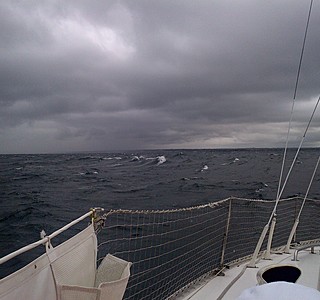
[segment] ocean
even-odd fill
[[[103,207],[107,209],[168,209],[194,206],[223,199],[231,196],[260,199],[275,199],[283,154],[283,149],[230,149],[226,150],[170,150],[130,151],[114,153],[84,153],[29,155],[0,155],[0,199],[1,203],[0,222],[0,257],[39,239],[39,233],[43,229],[49,234],[74,219],[85,213],[92,207]],[[281,198],[297,195],[304,195],[306,190],[319,154],[318,148],[302,149],[287,185]],[[318,173],[309,193],[309,198],[319,198]],[[6,265],[0,267],[0,278],[12,271],[13,265]],[[290,149],[288,153],[288,162],[285,169],[287,171],[296,150]],[[14,267],[22,265],[33,257],[22,256]]]

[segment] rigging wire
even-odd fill
[[[311,15],[313,0],[311,0],[310,3],[308,15],[305,30],[302,48],[299,63],[297,75],[294,92],[292,109],[289,123],[288,130],[287,138],[281,170],[276,200],[273,210],[267,223],[264,227],[256,246],[251,260],[248,265],[248,267],[255,267],[255,262],[262,245],[270,226],[270,225],[273,220],[272,224],[273,228],[270,233],[268,244],[272,245],[271,244],[272,240],[272,235],[276,221],[276,212],[279,201],[283,192],[296,160],[305,137],[319,102],[320,96],[318,100],[315,107],[302,138],[300,144],[293,161],[288,172],[285,180],[281,189],[281,184],[283,175],[283,171],[285,162],[291,125],[294,105],[295,100],[300,76],[303,57],[306,41]]]
[[[310,180],[306,193],[304,198],[297,216],[293,225],[290,233],[288,239],[287,243],[285,247],[285,253],[289,253],[290,246],[294,235],[298,226],[300,219],[301,214],[304,207],[312,184],[317,170],[320,162],[320,154],[317,161],[317,162]]]
[[[301,140],[299,146],[297,150],[286,177],[281,190],[279,193],[276,203],[271,216],[270,219],[270,223],[273,216],[276,212],[276,210],[279,200],[281,197],[286,185],[292,170],[294,166],[301,148],[307,133],[314,116],[315,112],[316,111],[320,101],[320,96],[319,96],[310,118],[307,125]]]
[[[296,161],[302,145],[305,138],[309,129],[310,125],[316,111],[320,101],[320,95],[315,106],[312,113],[307,126],[305,130],[296,153],[292,162],[286,178],[284,182],[281,190],[279,194],[279,198],[281,198],[283,192],[288,180],[293,167],[294,166]]]
[[[318,99],[301,140],[286,177],[281,188],[281,185],[286,157],[291,126],[294,106],[297,93],[297,90],[300,76],[303,57],[309,25],[310,21],[312,8],[313,4],[313,0],[311,0],[310,3],[307,20],[304,35],[303,43],[300,56],[297,74],[294,91],[292,108],[289,123],[287,137],[286,142],[283,159],[281,169],[276,200],[276,202],[268,223],[266,224],[269,226],[276,212],[277,207],[280,199],[285,188],[288,180],[301,148],[310,125],[320,100],[320,96]]]
[[[297,218],[298,219],[300,218],[302,211],[302,210],[304,206],[310,190],[312,184],[317,170],[320,162],[320,156],[319,156],[315,167],[308,187],[302,204],[299,212]]]
[[[280,192],[283,174],[284,168],[285,163],[287,154],[288,144],[290,133],[293,115],[298,86],[299,82],[302,63],[305,47],[308,30],[310,21],[313,2],[313,0],[311,0],[310,3],[307,21],[306,24],[303,42],[298,66],[297,74],[296,78],[294,91],[292,104],[290,117],[287,134],[283,157],[280,174],[276,199],[278,200],[281,197]]]

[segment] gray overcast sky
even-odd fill
[[[310,1],[292,0],[232,0],[131,0],[123,1],[79,0],[69,1],[3,0],[0,4],[0,153],[36,153],[82,151],[99,151],[136,149],[177,148],[280,147],[284,145],[290,112],[295,80]],[[291,146],[297,146],[320,91],[320,2],[315,0],[310,25],[293,120]],[[306,140],[307,146],[320,146],[320,119],[316,116]]]

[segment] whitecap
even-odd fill
[[[157,165],[160,165],[166,162],[166,160],[165,156],[158,156],[157,159],[158,162]]]
[[[201,171],[201,172],[209,169],[210,168],[206,165],[204,165]]]
[[[141,159],[137,156],[133,156],[131,160],[132,161],[138,161]]]
[[[149,157],[145,159],[148,160],[153,160],[158,159],[153,157]]]
[[[116,167],[124,165],[120,163],[115,164],[111,165],[111,167]]]
[[[233,161],[226,162],[221,164],[221,166],[223,166],[230,165],[239,161],[241,159],[237,158],[234,158]]]

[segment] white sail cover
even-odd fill
[[[80,300],[87,300],[122,299],[130,274],[130,263],[129,263],[108,254],[105,258],[96,271],[97,246],[97,241],[93,226],[90,225],[80,233],[56,247],[47,247],[47,252],[23,268],[1,280],[0,281],[0,300],[28,299],[37,300],[71,300],[75,299]]]

